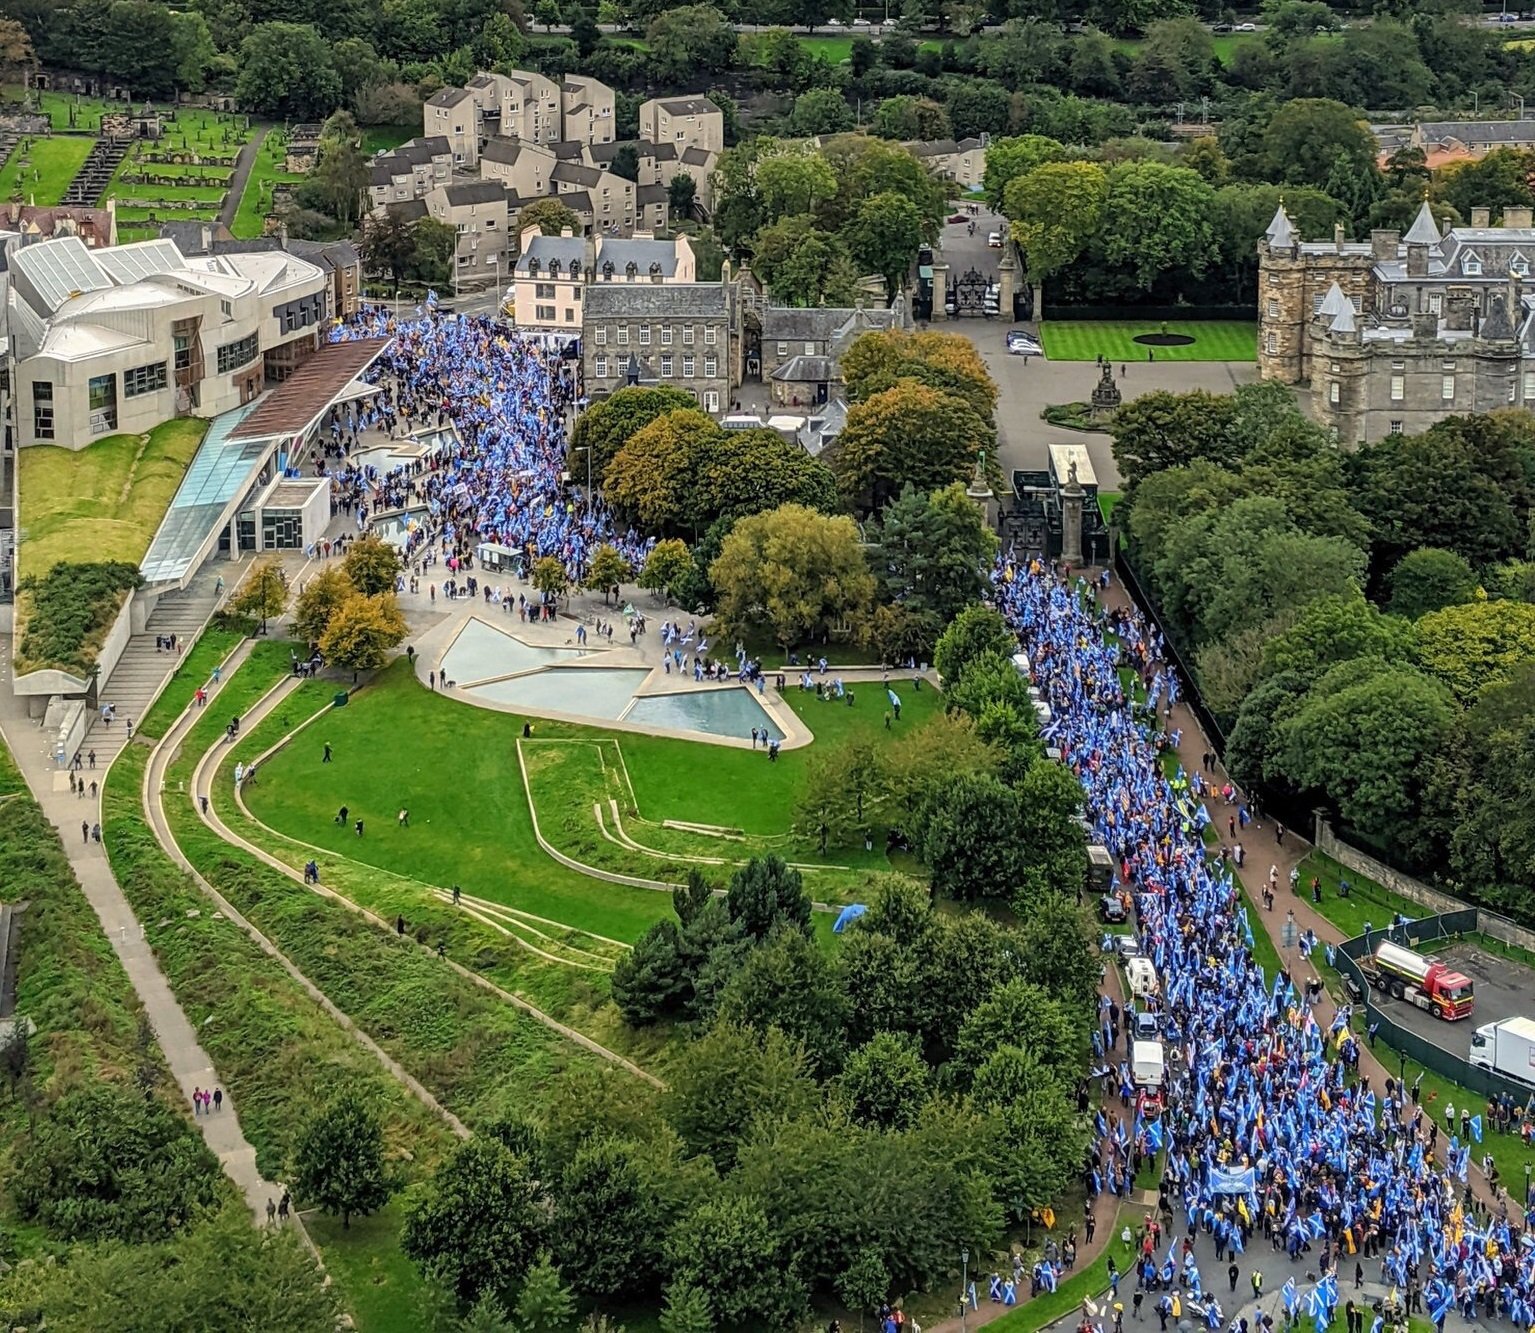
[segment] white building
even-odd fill
[[[268,386],[282,382],[313,353],[332,311],[331,278],[320,266],[280,250],[186,257],[171,240],[158,240],[94,251],[72,236],[21,247],[11,252],[5,283],[5,306],[18,445],[50,444],[77,450],[108,434],[145,431],[179,414],[212,417],[253,400]]]

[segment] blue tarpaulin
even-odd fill
[[[841,934],[849,924],[866,913],[868,909],[866,905],[860,904],[853,904],[844,908],[837,918],[833,928],[835,933]]]

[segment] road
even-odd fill
[[[1046,405],[1088,400],[1100,373],[1093,362],[1052,362],[1038,357],[1024,358],[1007,354],[1004,339],[1008,329],[1021,326],[1037,333],[1038,324],[1015,325],[1005,320],[966,318],[934,326],[967,335],[976,344],[1000,390],[997,418],[1000,461],[1006,475],[1016,468],[1034,470],[1046,468],[1049,444],[1064,443],[1086,445],[1101,491],[1112,492],[1121,489],[1121,478],[1111,452],[1109,435],[1068,430],[1048,424],[1040,418]],[[1116,382],[1125,400],[1156,390],[1184,392],[1200,389],[1223,394],[1256,379],[1256,367],[1249,363],[1205,362],[1159,362],[1130,365]],[[950,265],[950,281],[972,268],[995,281],[1002,252],[987,246],[987,232],[1002,226],[1001,218],[982,209],[973,238],[964,224],[946,225],[940,241],[942,256]]]

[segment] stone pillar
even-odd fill
[[[947,320],[946,305],[949,267],[947,263],[935,263],[931,266],[933,271],[932,286],[932,309],[930,318],[933,322]]]
[[[1013,323],[1017,272],[1016,253],[1015,247],[1010,239],[1005,242],[1003,256],[999,266],[999,307],[1000,317],[1004,323]]]
[[[1076,463],[1070,465],[1067,482],[1061,489],[1063,545],[1061,555],[1062,563],[1078,569],[1083,565],[1082,536],[1083,510],[1086,492],[1078,480]]]

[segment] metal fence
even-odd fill
[[[1387,999],[1371,990],[1367,977],[1357,960],[1370,954],[1383,937],[1408,947],[1430,946],[1437,941],[1454,941],[1485,930],[1477,908],[1467,908],[1418,919],[1387,930],[1374,931],[1342,942],[1335,956],[1338,970],[1362,998],[1356,1003],[1356,1014],[1362,1010],[1362,1020],[1355,1024],[1355,1032],[1362,1036],[1372,1024],[1378,1024],[1377,1036],[1399,1054],[1399,1074],[1408,1059],[1484,1097],[1508,1093],[1522,1106],[1531,1095],[1531,1086],[1470,1063],[1468,1058],[1451,1053],[1397,1021],[1393,1015],[1410,1002]],[[1467,1051],[1476,1025],[1474,1019],[1446,1026],[1459,1037],[1463,1035]]]

